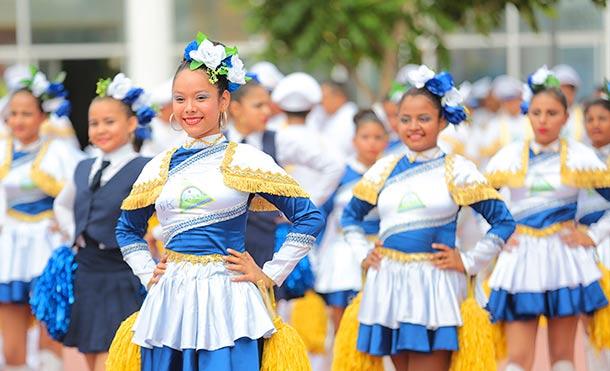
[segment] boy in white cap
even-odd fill
[[[322,93],[320,86],[310,75],[300,72],[296,72],[287,76],[278,83],[271,96],[273,102],[277,104],[286,116],[286,120],[277,131],[278,153],[278,163],[287,169],[291,174],[311,196],[311,200],[317,205],[321,205],[335,189],[343,174],[344,166],[344,161],[334,148],[319,135],[305,125],[307,118],[313,107],[320,102]]]
[[[283,73],[272,63],[267,61],[262,61],[253,65],[249,72],[255,75],[260,84],[271,94],[279,82],[279,81],[285,77]],[[272,130],[276,130],[280,124],[282,124],[285,120],[285,116],[280,109],[275,103],[271,102],[270,106],[271,112],[271,116],[267,124],[268,129]]]
[[[583,109],[576,101],[576,97],[581,83],[581,78],[574,68],[566,64],[559,64],[551,70],[560,82],[560,89],[565,96],[568,104],[569,116],[568,121],[562,130],[561,136],[579,141],[589,140],[585,134]]]
[[[150,139],[145,140],[140,151],[141,155],[147,157],[153,157],[167,149],[175,146],[179,146],[186,138],[185,134],[177,123],[172,126],[172,80],[169,79],[151,91],[151,103],[159,107],[158,115],[151,121],[150,126],[152,132]]]
[[[532,137],[533,133],[526,116],[521,113],[521,105],[523,98],[523,83],[514,77],[506,75],[502,75],[495,78],[492,84],[492,93],[500,103],[500,107],[497,114],[489,123],[483,131],[479,153],[481,164],[483,164],[501,148],[514,141],[527,139]]]

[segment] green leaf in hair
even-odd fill
[[[557,77],[553,75],[549,75],[545,81],[544,85],[548,88],[559,88],[560,86],[560,82]]]
[[[63,83],[66,77],[66,75],[65,71],[61,71],[56,77],[54,82],[61,83]]]
[[[103,97],[106,96],[108,86],[109,86],[111,82],[111,81],[110,77],[106,79],[99,79],[99,80],[96,85],[96,93],[99,97]]]
[[[232,47],[226,46],[225,47],[225,52],[227,57],[233,56],[233,55],[237,54],[238,51],[236,46],[230,46]]]
[[[196,38],[196,40],[198,44],[199,45],[208,38],[206,35],[201,32],[198,32]]]
[[[204,63],[199,61],[193,60],[192,59],[189,66],[190,70],[195,70],[201,67]]]

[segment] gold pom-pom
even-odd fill
[[[140,347],[132,342],[133,334],[132,328],[137,318],[139,312],[135,312],[121,323],[110,346],[108,357],[105,364],[107,370],[118,371],[132,371],[141,369],[141,358]]]
[[[603,308],[596,311],[593,315],[589,325],[589,334],[591,343],[597,351],[604,349],[610,349],[610,305]],[[605,267],[600,263],[599,268],[602,273],[600,284],[605,296],[610,299],[610,270]]]
[[[363,293],[359,293],[347,307],[341,320],[335,339],[333,354],[332,371],[383,371],[382,358],[374,356],[358,351],[356,346],[357,342],[359,325],[358,318],[358,314]]]
[[[306,292],[303,298],[295,299],[290,319],[290,323],[296,330],[302,339],[308,351],[315,354],[323,354],[325,351],[325,342],[327,333],[328,315],[324,300],[317,294],[311,290]]]
[[[452,354],[451,366],[450,371],[482,371],[493,370],[497,368],[492,328],[489,315],[484,309],[479,306],[474,297],[474,284],[469,281],[468,298],[461,303],[461,313],[463,324],[458,330],[458,340],[459,350]]]
[[[496,323],[492,323],[492,333],[494,345],[495,356],[497,361],[502,361],[508,356],[506,339],[504,331],[504,326],[502,322],[498,322]],[[483,290],[486,296],[489,297],[491,293],[491,290],[489,286],[489,279],[486,279],[483,283]]]

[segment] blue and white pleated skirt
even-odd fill
[[[517,235],[518,246],[501,252],[489,281],[491,292],[487,306],[493,321],[510,321],[534,319],[541,315],[550,318],[590,314],[608,304],[599,283],[601,275],[590,249],[582,247],[570,247],[563,243],[558,232],[549,236],[539,237],[523,234]]]
[[[394,355],[403,351],[428,352],[443,350],[453,351],[458,350],[457,328],[462,325],[460,306],[467,294],[467,283],[465,275],[456,271],[440,270],[428,261],[403,263],[383,256],[379,270],[371,268],[367,273],[358,319],[360,323],[357,345],[358,350],[377,356],[386,355]]]
[[[603,264],[606,269],[610,269],[610,237],[606,238],[597,246],[596,251],[599,261]]]
[[[42,272],[54,249],[61,245],[61,238],[59,234],[50,231],[51,219],[45,219],[34,222],[28,222],[17,220],[7,215],[0,231],[0,303],[19,303],[26,304],[29,299],[29,295],[32,283]]]
[[[324,299],[328,305],[332,306],[345,308],[358,291],[362,290],[362,277],[361,264],[358,260],[355,249],[346,242],[342,235],[338,235],[336,240],[330,243],[321,246],[315,255],[315,275],[316,279],[315,284],[315,291],[319,293]],[[374,248],[372,242],[370,248]]]
[[[144,302],[133,328],[134,333],[133,342],[142,348],[142,370],[151,371],[159,371],[182,370],[187,371],[218,370],[225,371],[258,370],[260,366],[257,339],[271,336],[275,329],[257,287],[251,283],[230,281],[236,275],[228,271],[222,262],[199,264],[187,262],[169,262],[165,273],[157,284],[151,288]]]

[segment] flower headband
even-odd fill
[[[199,32],[194,40],[189,43],[184,50],[184,61],[189,62],[189,70],[195,70],[203,67],[209,76],[209,83],[216,84],[218,80],[218,76],[225,76],[229,82],[228,87],[229,92],[234,92],[252,78],[246,74],[243,61],[239,58],[237,48],[220,45],[216,45],[204,34]]]
[[[463,101],[463,97],[454,84],[452,76],[447,72],[443,72],[436,74],[425,65],[421,65],[416,69],[408,72],[408,82],[413,86],[419,89],[424,88],[434,95],[441,99],[441,107],[443,116],[450,124],[457,125],[461,123],[467,119],[467,115],[466,108],[462,105]]]
[[[150,137],[150,129],[148,124],[156,115],[156,111],[149,103],[150,99],[150,95],[141,88],[134,86],[131,80],[122,73],[118,73],[113,79],[108,78],[99,80],[96,87],[96,94],[100,97],[110,97],[120,101],[127,105],[136,115],[138,122],[138,127],[136,130],[136,137],[140,139],[146,139]]]
[[[527,114],[529,108],[529,104],[534,94],[545,89],[559,89],[561,84],[558,78],[550,71],[546,65],[545,64],[528,77],[527,86],[524,87],[523,100],[521,104],[521,110],[523,114]]]
[[[610,81],[606,79],[604,82],[604,83],[601,88],[601,98],[605,100],[610,100]]]
[[[42,101],[42,107],[44,112],[55,115],[58,117],[68,116],[70,114],[71,106],[70,102],[66,99],[68,94],[63,84],[65,77],[65,72],[60,73],[53,82],[49,82],[45,74],[37,69],[35,66],[31,66],[30,71],[31,77],[21,80],[17,87],[25,89],[31,92],[34,96]]]

